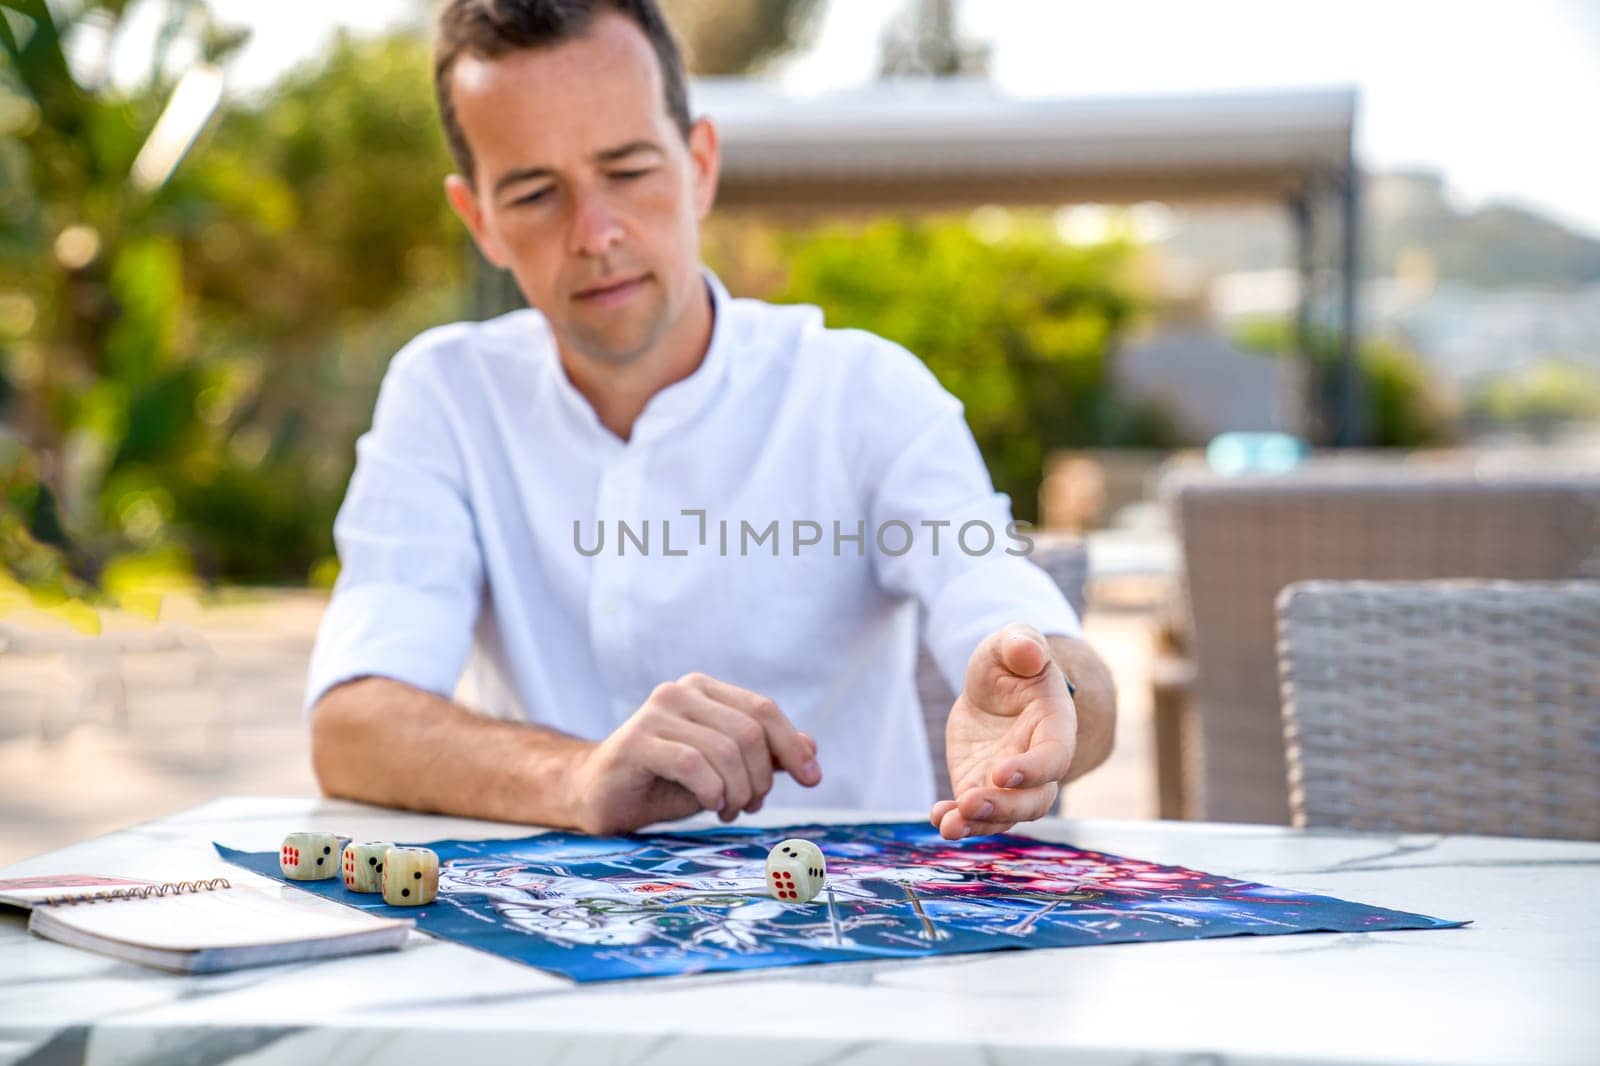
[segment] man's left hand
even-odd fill
[[[1012,624],[990,635],[979,645],[968,664],[963,691],[952,708],[947,725],[947,758],[955,799],[938,801],[932,808],[930,819],[946,839],[1005,832],[1017,823],[1044,817],[1054,806],[1060,785],[1073,761],[1077,740],[1077,711],[1063,675],[1044,637],[1030,625]]]

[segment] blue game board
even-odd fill
[[[834,961],[1242,935],[1450,928],[1467,924],[1386,909],[1008,834],[947,842],[924,822],[802,826],[776,829],[739,827],[601,838],[562,833],[501,840],[428,842],[442,864],[439,899],[424,908],[389,908],[378,895],[352,893],[339,881],[288,881],[280,872],[277,853],[242,852],[215,845],[226,861],[327,898],[382,915],[415,918],[421,931],[582,981],[759,968]],[[764,863],[770,847],[789,836],[813,839],[828,859],[827,890],[810,904],[781,903],[765,892]]]

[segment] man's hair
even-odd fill
[[[655,52],[662,75],[665,107],[686,140],[691,126],[684,69],[679,47],[655,0],[448,0],[438,19],[434,61],[434,85],[446,138],[462,174],[471,179],[475,170],[471,150],[456,115],[451,92],[452,70],[462,53],[488,60],[522,49],[549,47],[585,36],[598,14],[608,10],[623,15],[639,27]]]

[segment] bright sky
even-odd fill
[[[1600,0],[1030,0],[966,0],[961,19],[966,35],[991,41],[993,79],[1015,95],[1085,96],[1356,85],[1361,94],[1357,149],[1369,168],[1420,167],[1442,171],[1465,206],[1501,199],[1528,205],[1600,237],[1600,137],[1594,133],[1600,112]],[[221,17],[254,28],[255,36],[233,72],[237,84],[257,85],[316,50],[340,23],[367,32],[413,16],[418,0],[273,0],[211,0]],[[905,0],[831,0],[815,48],[785,65],[783,83],[806,92],[859,84],[874,77],[880,34]]]

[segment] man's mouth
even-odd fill
[[[578,291],[574,295],[574,299],[599,306],[610,306],[624,301],[632,296],[648,278],[648,273],[630,278],[598,284]]]

